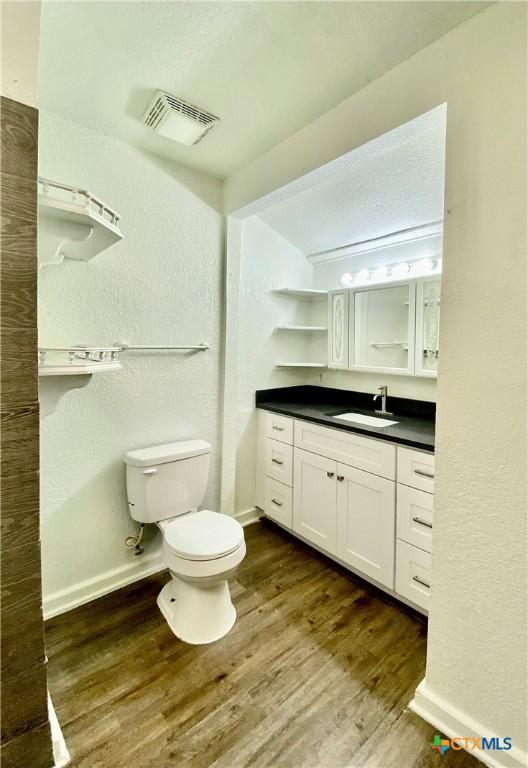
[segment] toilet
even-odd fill
[[[210,444],[201,439],[162,445],[131,451],[125,455],[128,503],[131,517],[138,522],[157,524],[163,535],[163,556],[172,578],[162,589],[157,599],[158,606],[174,634],[183,641],[192,644],[206,644],[220,639],[233,627],[237,614],[232,603],[227,580],[244,558],[246,550],[243,529],[239,522],[227,515],[207,510],[198,510],[205,494],[209,472]]]

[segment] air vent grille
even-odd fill
[[[191,118],[207,126],[211,123],[215,122],[218,118],[205,111],[201,110],[186,102],[180,99],[175,98],[167,94],[166,97],[167,101],[171,108],[186,115]]]
[[[163,99],[158,97],[150,108],[147,112],[145,116],[145,122],[147,126],[154,128],[158,125],[163,115],[165,108],[164,104]]]
[[[165,120],[172,114],[177,114],[190,120],[198,126],[203,128],[203,135],[211,129],[215,124],[219,122],[219,118],[206,111],[195,106],[179,98],[162,91],[158,91],[154,96],[143,117],[143,122],[154,130],[160,129]]]

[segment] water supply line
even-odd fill
[[[128,549],[135,549],[134,555],[138,556],[144,552],[144,548],[140,546],[143,536],[145,523],[141,523],[138,533],[134,536],[130,536],[125,539],[125,547]]]

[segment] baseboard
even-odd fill
[[[411,710],[435,727],[449,738],[464,737],[471,737],[475,738],[483,736],[490,738],[498,735],[490,732],[488,728],[476,721],[465,713],[451,705],[441,697],[427,688],[423,680],[416,690],[414,698],[408,706]],[[491,768],[526,768],[528,755],[513,744],[511,750],[506,751],[468,750],[469,753]],[[500,734],[501,738],[511,735],[506,733]]]
[[[52,593],[43,599],[43,611],[44,619],[48,619],[73,609],[129,584],[158,572],[165,568],[160,551],[151,555],[139,556],[130,563],[74,585],[65,589]]]
[[[257,522],[260,518],[262,513],[261,510],[256,507],[241,511],[235,514],[235,517],[244,527],[250,524]]]

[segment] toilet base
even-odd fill
[[[198,579],[194,581],[183,580],[172,575],[171,581],[165,585],[158,596],[157,601],[160,610],[172,631],[181,640],[190,644],[208,644],[220,639],[233,627],[236,619],[236,611],[232,603],[227,580],[221,580],[201,586]]]

